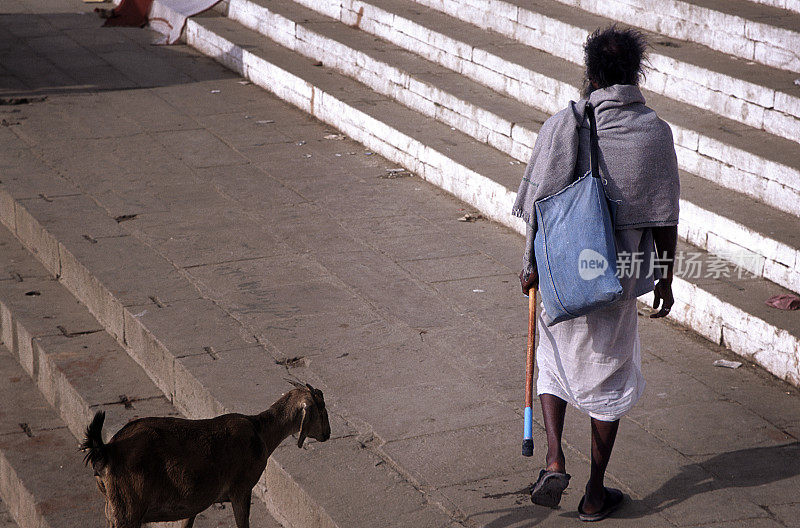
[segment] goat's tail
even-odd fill
[[[83,462],[87,465],[91,463],[96,472],[100,469],[107,463],[107,447],[102,438],[102,429],[105,417],[104,411],[98,411],[87,428],[85,434],[85,438],[81,446],[81,450],[86,451]]]

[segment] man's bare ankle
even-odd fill
[[[583,509],[584,513],[594,513],[602,509],[605,498],[605,488],[601,486],[599,488],[595,487],[591,487],[587,484],[585,491],[582,510]]]
[[[546,469],[548,471],[558,472],[561,473],[565,473],[565,458],[561,457],[548,462]]]

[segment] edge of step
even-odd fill
[[[0,500],[0,528],[18,528],[18,526],[13,519],[9,510],[4,501]]]
[[[641,28],[649,37],[653,45],[650,57],[651,79],[645,79],[643,86],[668,96],[726,115],[734,114],[751,125],[781,135],[797,129],[800,112],[800,97],[794,94],[793,73],[776,67],[746,61],[698,43],[677,40],[672,37]],[[612,18],[568,5],[564,0],[540,0],[533,9],[520,0],[500,0],[491,4],[467,2],[460,0],[411,0],[419,4],[467,22],[495,31],[521,43],[546,51],[573,63],[582,64],[583,58],[582,44],[594,28],[607,26],[614,22]],[[723,70],[732,69],[751,69],[742,76],[733,75]],[[787,136],[796,141],[797,132]],[[770,86],[764,86],[764,79],[769,79]],[[673,82],[667,83],[667,77],[671,77]]]
[[[31,270],[22,280],[12,279],[0,280],[0,338],[7,354],[12,357],[38,390],[37,399],[43,398],[58,417],[47,422],[64,424],[71,435],[76,446],[96,411],[106,410],[104,436],[107,441],[123,426],[130,421],[143,416],[182,416],[143,371],[62,284],[53,278],[5,227],[0,227],[0,245],[5,253],[0,266],[6,267],[6,261],[11,260],[9,268]],[[255,526],[278,528],[279,524],[270,516],[263,504],[255,503],[251,515]],[[197,525],[203,526],[208,518],[217,521],[230,521],[232,512],[213,507],[200,514]],[[88,490],[102,504],[90,470],[78,464],[82,472],[78,480],[88,480],[82,493]],[[82,459],[81,453],[77,449],[69,452],[69,465]],[[7,488],[1,494],[16,497],[13,488]],[[26,517],[22,526],[40,526]],[[18,511],[31,511],[30,506]]]
[[[439,153],[395,131],[386,134],[388,126],[379,122],[372,133],[362,128],[365,123],[373,123],[374,119],[288,71],[269,63],[251,46],[245,49],[208,30],[195,20],[189,20],[186,35],[187,43],[243,75],[256,84],[331,125],[390,160],[402,164],[422,177],[482,211],[489,217],[524,234],[524,224],[509,214],[514,192],[472,171],[464,172],[465,168]],[[747,357],[751,357],[775,375],[796,385],[800,385],[800,371],[790,370],[785,358],[792,357],[800,346],[800,337],[749,314],[710,292],[703,292],[707,302],[695,305],[694,300],[700,297],[701,287],[676,278],[675,290],[690,293],[684,296],[686,308],[672,311],[671,318],[692,328],[713,341],[729,343],[733,350]],[[777,337],[769,343],[781,347],[777,352],[763,349],[762,343],[745,340],[722,339],[722,326],[735,324],[734,330],[747,335],[747,329],[752,327],[756,319],[768,335]],[[399,134],[403,140],[397,144],[407,146],[404,152],[384,138],[397,139]],[[774,354],[783,360],[770,361],[768,354]],[[427,159],[414,158],[409,152],[419,153]],[[745,315],[728,321],[728,316]],[[707,328],[718,328],[719,332],[706,331]],[[471,192],[463,192],[468,186]]]
[[[485,84],[470,88],[471,79],[465,79],[464,93],[474,92],[478,89],[493,94],[495,102],[468,100],[439,86],[429,73],[419,74],[415,72],[438,68],[449,71],[439,64],[420,57],[404,58],[405,48],[397,47],[400,62],[410,62],[406,68],[382,57],[387,54],[377,54],[348,42],[359,35],[354,34],[341,40],[319,33],[342,23],[298,5],[293,18],[287,18],[286,8],[280,9],[284,14],[268,10],[277,8],[277,3],[258,9],[269,18],[264,19],[253,12],[255,5],[251,0],[233,0],[231,18],[287,48],[336,70],[422,114],[436,119],[521,161],[528,160],[539,127],[538,123],[514,122],[514,115],[527,115],[525,103],[504,94],[494,94]],[[701,248],[717,254],[745,254],[758,260],[748,263],[750,271],[789,289],[798,288],[800,279],[800,242],[794,246],[760,233],[743,222],[718,214],[712,209],[705,209],[684,198],[682,202],[682,236]],[[755,203],[765,216],[772,217],[778,212],[765,204]],[[697,187],[701,178],[684,174],[681,179],[688,179]],[[485,108],[481,104],[503,109],[504,117]],[[746,198],[732,190],[737,205]],[[706,233],[707,226],[716,226],[718,231]],[[706,180],[704,187],[716,187],[713,182]],[[546,119],[545,115],[534,114],[534,119]],[[487,99],[485,93],[478,99]]]
[[[725,9],[719,9],[720,4],[709,8],[708,3],[677,0],[661,0],[658,10],[649,9],[645,2],[636,2],[616,0],[556,0],[564,4],[596,14],[617,19],[628,24],[632,24],[676,38],[701,44],[722,52],[775,67],[800,72],[800,56],[795,52],[800,44],[800,34],[796,29],[800,24],[800,15],[780,8],[745,0],[728,1]],[[778,19],[790,17],[788,23]],[[780,24],[768,23],[769,19]]]
[[[36,197],[35,187],[53,179],[47,174],[22,185],[24,197],[14,197],[4,185],[0,187],[0,218],[57,281],[43,277],[28,265],[20,264],[24,274],[34,277],[15,287],[13,278],[4,280],[28,300],[24,293],[37,279],[43,283],[34,299],[47,299],[45,285],[66,289],[89,309],[80,319],[85,321],[89,312],[127,353],[129,365],[134,360],[172,404],[188,418],[203,418],[229,412],[259,412],[274,401],[260,402],[265,387],[288,387],[284,379],[290,373],[236,321],[210,300],[201,298],[192,284],[185,278],[180,286],[160,272],[163,258],[132,236],[100,237],[99,233],[115,230],[116,222],[87,197],[73,192],[43,200]],[[362,445],[358,432],[337,413],[332,401],[329,412],[335,435],[323,445],[310,442],[302,449],[279,449],[272,455],[254,493],[277,519],[286,526],[331,528],[353,525],[352,514],[342,497],[330,492],[330,482],[342,482],[341,489],[352,494],[361,489],[361,478],[368,479],[381,489],[393,489],[400,495],[372,497],[373,510],[358,513],[366,519],[388,515],[423,517],[444,526],[452,522],[442,507],[407,479],[401,478],[376,447]],[[35,355],[48,353],[42,347],[51,337],[37,338],[24,326],[17,323],[10,309],[2,309],[2,338]],[[86,224],[81,232],[99,236],[95,244],[86,240],[64,220],[79,211]],[[321,464],[328,472],[323,480],[307,466]],[[44,360],[30,360],[31,371],[43,372]],[[44,334],[63,334],[46,319]],[[74,416],[87,415],[88,402],[77,402],[78,412]],[[63,382],[55,387],[69,395],[74,388]],[[147,298],[150,291],[159,293],[159,304]],[[119,281],[138,284],[134,293]],[[76,430],[88,423],[73,418]],[[317,379],[307,379],[313,384],[326,388]],[[194,296],[181,294],[181,289],[194,291]],[[116,262],[126,262],[124,268],[112,266]],[[2,287],[0,283],[0,299],[5,304]],[[75,309],[60,310],[75,315]],[[82,262],[92,262],[91,269]]]
[[[467,43],[361,0],[353,0],[350,9],[336,2],[318,3],[307,0],[295,0],[301,5],[348,25],[358,23],[359,27],[395,44],[542,111],[553,112],[562,109],[568,100],[579,98],[579,90],[564,79],[543,75],[520,63],[520,59],[506,59],[508,46],[487,49]],[[751,196],[785,212],[800,216],[800,167],[792,166],[788,152],[775,146],[776,140],[792,150],[797,144],[788,140],[714,114],[707,117],[719,122],[707,126],[705,132],[696,130],[693,124],[699,115],[679,111],[688,122],[681,124],[666,116],[673,130],[680,167],[736,191]],[[655,106],[661,113],[674,114],[684,103],[649,91],[647,97],[657,100]],[[238,5],[258,6],[250,0],[234,0],[231,5],[231,16],[235,17]],[[742,127],[753,132],[756,138],[742,138]],[[461,24],[470,24],[452,13],[443,12]],[[518,38],[520,34],[503,35],[501,30],[501,38]],[[278,31],[291,30],[290,26],[283,24]],[[562,46],[567,39],[560,35],[558,39]],[[270,37],[282,41],[273,31]],[[559,57],[557,50],[545,50]],[[542,85],[548,95],[542,99]],[[262,28],[268,27],[268,23],[260,22]],[[524,41],[519,45],[532,46]]]
[[[792,11],[800,14],[800,1],[796,0],[751,0],[752,2],[768,6],[787,10],[788,11]]]
[[[97,489],[91,471],[84,467],[77,440],[49,406],[27,375],[4,346],[0,344],[0,376],[4,381],[0,390],[12,406],[4,406],[0,419],[0,492],[11,516],[20,528],[67,528],[77,526],[101,526],[105,524],[103,501]]]
[[[66,351],[66,370],[53,363],[58,354],[51,355],[46,347],[54,340],[67,340],[68,347],[75,346],[74,338],[67,338],[59,328],[82,328],[95,317],[94,328],[106,329],[100,333],[109,341],[104,348],[113,350],[117,362],[126,363],[125,369],[135,368],[135,374],[149,376],[146,382],[140,379],[138,384],[153,385],[149,392],[157,391],[159,395],[140,400],[133,397],[132,403],[148,415],[174,415],[177,411],[190,418],[204,418],[230,412],[194,375],[165,349],[162,343],[137,321],[137,317],[124,309],[123,304],[44,227],[11,198],[5,189],[0,189],[5,200],[0,200],[0,211],[7,211],[9,202],[17,212],[17,221],[2,228],[11,230],[45,267],[52,277],[27,279],[21,283],[12,284],[13,280],[0,281],[0,337],[4,343],[11,343],[16,357],[28,375],[33,377],[48,400],[58,411],[74,435],[78,438],[96,410],[104,405],[87,402],[69,378],[80,377],[83,364],[76,369],[68,366],[73,352]],[[254,493],[283,525],[333,528],[337,526],[272,455]],[[114,409],[107,415],[114,425],[104,428],[107,437],[125,423],[137,415],[125,410],[125,401],[106,403]],[[43,299],[34,309],[27,310],[8,296],[8,289],[17,290],[25,301]],[[271,372],[262,370],[264,379],[280,386],[286,383],[274,367]],[[76,330],[78,344],[98,334],[83,334]],[[189,355],[186,363],[202,368],[202,362]],[[55,315],[33,316],[49,309]],[[145,363],[149,360],[158,365],[156,370]],[[28,291],[39,291],[37,296],[24,295]],[[85,308],[76,299],[66,299],[64,294],[77,297]],[[120,347],[126,340],[130,342],[124,351]],[[32,231],[23,229],[24,224],[32,225]],[[57,325],[60,316],[68,321]],[[34,235],[26,240],[26,233]]]
[[[0,343],[0,378],[10,382],[3,388],[4,402],[13,404],[13,409],[5,405],[0,417],[0,492],[0,528],[64,528],[105,526],[104,502],[93,477],[91,469],[84,466],[79,448],[79,438],[73,435],[31,380],[4,345]],[[214,505],[199,515],[195,524],[198,528],[208,528],[230,523],[232,516],[231,508],[223,509]],[[262,528],[280,528],[263,506],[254,500],[251,512],[252,526]],[[180,522],[154,523],[153,528],[179,528]]]

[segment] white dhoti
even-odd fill
[[[645,383],[641,371],[641,358],[637,314],[637,299],[633,297],[595,311],[585,316],[561,322],[551,327],[546,326],[540,313],[537,318],[539,342],[536,352],[536,358],[539,371],[537,381],[537,394],[554,394],[597,420],[615,421],[627,413],[638,400],[644,391]]]

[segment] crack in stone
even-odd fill
[[[97,329],[81,331],[74,332],[68,331],[65,327],[61,325],[57,325],[56,328],[60,331],[62,335],[68,338],[72,338],[80,336],[103,332],[103,329]]]

